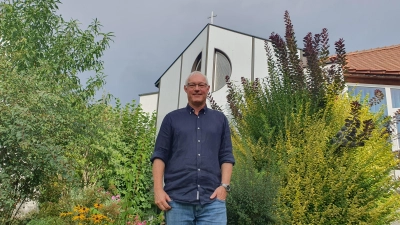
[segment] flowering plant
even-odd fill
[[[79,222],[79,224],[103,224],[113,222],[113,220],[100,212],[101,208],[103,208],[103,205],[99,203],[95,203],[91,208],[80,205],[75,206],[72,211],[68,212],[64,212],[60,213],[60,217],[65,218],[66,218],[72,222]]]
[[[134,221],[127,221],[127,225],[146,225],[147,221],[143,220],[145,221],[141,221],[138,215],[136,215],[134,219]]]

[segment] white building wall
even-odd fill
[[[158,93],[156,92],[154,93],[152,93],[139,95],[139,104],[140,104],[143,111],[150,114],[157,111],[157,109]]]
[[[183,53],[181,72],[181,80],[179,88],[180,88],[179,101],[179,108],[185,107],[187,104],[187,96],[184,90],[184,86],[187,78],[188,76],[192,71],[191,71],[194,63],[197,57],[200,53],[202,53],[202,57],[201,70],[204,74],[205,68],[206,49],[207,45],[207,29],[204,29],[191,44]]]
[[[161,78],[159,86],[159,95],[157,111],[157,131],[161,125],[162,121],[166,114],[178,108],[178,100],[177,96],[179,96],[180,84],[180,76],[181,60],[180,56],[171,67],[164,74]]]
[[[216,48],[226,54],[229,59],[231,63],[232,68],[231,81],[240,83],[241,77],[251,78],[252,56],[252,41],[253,37],[239,33],[213,26],[209,26],[209,35],[208,52],[206,74],[209,79],[211,87],[211,91],[213,86],[214,54]],[[227,88],[225,85],[224,87],[212,93],[214,99],[222,108],[227,109],[226,97],[227,93]]]
[[[232,67],[231,80],[235,84],[240,85],[241,76],[249,79],[256,78],[264,78],[268,76],[268,65],[266,53],[264,47],[264,39],[258,38],[210,25],[199,34],[181,55],[161,78],[157,113],[157,128],[159,128],[164,117],[167,113],[178,108],[186,107],[187,101],[187,96],[184,90],[184,85],[187,77],[190,73],[197,57],[202,51],[202,61],[201,70],[207,77],[211,86],[210,90],[214,99],[217,103],[228,114],[227,110],[229,107],[226,100],[227,92],[227,85],[213,93],[214,58],[215,50],[221,51],[229,58]]]
[[[265,41],[261,39],[257,38],[254,38],[254,69],[253,67],[254,73],[254,78],[260,78],[258,79],[264,78],[268,76],[268,60],[264,46],[265,45]],[[269,46],[272,50],[272,45],[269,41]]]

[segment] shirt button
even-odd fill
[[[197,170],[200,171],[200,169]]]
[[[198,117],[199,119],[199,116]]]
[[[200,142],[200,140],[197,141]]]
[[[197,128],[200,129],[200,127]]]
[[[197,155],[200,156],[200,154]]]
[[[200,187],[200,185],[197,186]]]

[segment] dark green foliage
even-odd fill
[[[251,161],[246,161],[244,162],[238,162],[235,166],[235,171],[232,177],[232,191],[227,198],[228,218],[228,224],[274,224],[276,221],[276,215],[273,213],[276,212],[276,208],[274,196],[277,196],[278,186],[271,185],[277,182],[271,180],[275,177],[268,175],[265,171],[259,172],[253,167]]]

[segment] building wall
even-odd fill
[[[179,96],[180,84],[180,76],[181,60],[180,56],[176,61],[164,74],[160,81],[159,90],[158,104],[157,109],[157,130],[161,126],[162,120],[165,116],[169,112],[178,108],[178,100],[177,96]]]
[[[213,91],[214,79],[214,57],[216,49],[223,52],[229,58],[232,68],[231,81],[237,84],[240,84],[241,77],[245,77],[249,79],[268,77],[268,69],[267,58],[264,46],[264,40],[262,39],[214,26],[208,26],[194,40],[161,78],[160,82],[157,121],[157,129],[161,124],[162,120],[167,113],[175,109],[185,107],[187,103],[187,97],[183,88],[187,77],[191,72],[194,62],[201,51],[202,59],[201,70],[207,77],[211,86],[210,90],[215,101],[226,111],[228,108],[226,101],[227,89],[226,85],[219,90]]]
[[[240,82],[241,77],[251,78],[252,66],[252,50],[253,48],[252,43],[253,37],[243,34],[231,31],[214,26],[210,26],[209,36],[208,51],[207,64],[206,73],[210,83],[211,91],[214,84],[213,78],[214,72],[214,57],[215,49],[219,50],[226,54],[229,59],[231,63],[232,68],[231,79],[234,82]],[[218,90],[212,93],[214,99],[223,109],[227,108],[226,98],[227,92],[227,85]]]
[[[205,68],[205,64],[207,41],[207,28],[203,30],[191,44],[183,53],[181,72],[181,80],[179,88],[180,88],[179,101],[179,108],[185,107],[187,104],[187,96],[184,90],[184,86],[187,78],[190,73],[192,72],[192,68],[195,61],[197,57],[200,53],[202,53],[202,57],[201,70],[204,74]]]
[[[260,78],[258,79],[264,78],[268,76],[268,59],[266,53],[265,46],[264,48],[265,42],[265,40],[254,38],[254,50],[253,48],[254,54],[254,69],[253,67],[254,73],[254,78]],[[272,45],[271,42],[268,42],[270,49],[272,49]]]
[[[186,106],[187,102],[187,98],[183,88],[184,83],[187,77],[190,73],[194,62],[199,53],[203,51],[202,58],[202,73],[204,70],[204,66],[205,56],[204,49],[206,49],[207,37],[207,29],[204,29],[184,51],[181,55],[171,66],[164,74],[161,78],[159,85],[159,97],[157,105],[157,133],[162,121],[166,114],[172,111],[182,107]]]
[[[150,114],[157,111],[158,94],[156,91],[155,93],[143,94],[139,96],[139,104],[140,104],[143,111]]]

